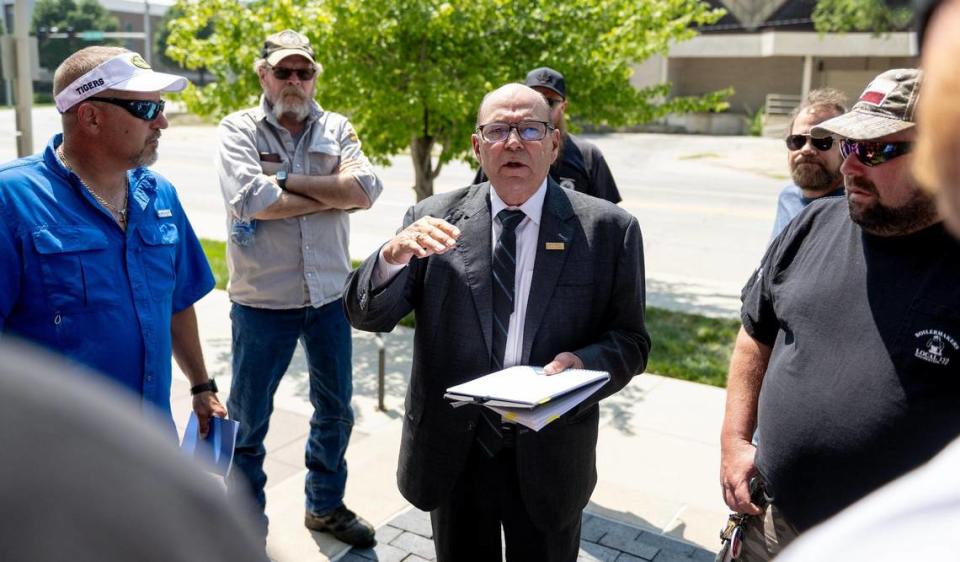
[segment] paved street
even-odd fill
[[[782,142],[752,138],[619,134],[590,137],[604,149],[624,197],[623,206],[639,218],[644,232],[650,303],[716,314],[735,314],[740,285],[760,258],[771,227],[777,190],[784,183]],[[602,404],[600,438],[597,453],[598,483],[587,510],[582,560],[661,561],[710,558],[690,543],[709,549],[717,548],[717,530],[726,518],[717,483],[718,433],[725,393],[722,389],[645,374]],[[413,332],[400,327],[386,337],[386,412],[376,410],[376,348],[374,335],[354,331],[354,407],[357,421],[347,455],[351,472],[345,501],[387,533],[394,533],[399,514],[411,512],[394,484],[403,396],[409,375]],[[306,364],[299,350],[277,393],[267,447],[269,551],[275,561],[336,560],[346,555],[346,546],[328,536],[309,532],[303,526],[303,449],[309,425]],[[224,239],[225,219],[212,163],[216,142],[213,126],[175,126],[164,133],[158,170],[175,182],[197,231],[204,237]],[[358,258],[370,253],[396,228],[406,207],[413,203],[411,165],[400,157],[380,171],[387,187],[372,211],[353,214],[352,254]],[[229,303],[224,292],[216,290],[197,304],[206,363],[227,394],[230,378]],[[0,161],[15,157],[12,111],[0,109]],[[59,128],[59,120],[52,108],[37,111],[35,150],[40,150],[49,136]],[[466,165],[454,164],[444,171],[437,184],[438,192],[460,187],[473,177]],[[191,397],[184,376],[174,375],[173,406],[178,423],[186,419]],[[417,537],[397,534],[381,542],[404,551],[404,560],[417,560]],[[370,558],[369,551],[350,559]]]
[[[587,137],[602,148],[624,197],[623,207],[638,217],[643,230],[649,302],[654,305],[718,315],[736,315],[740,287],[761,258],[772,225],[777,192],[787,180],[784,148],[781,141],[749,137],[722,137],[679,135],[613,134]],[[217,147],[215,126],[173,125],[163,133],[157,170],[173,181],[200,237],[225,239],[225,214],[212,162]],[[406,154],[393,158],[391,166],[378,168],[385,185],[384,193],[371,210],[352,214],[351,254],[358,259],[367,256],[395,231],[407,207],[414,203],[412,163]],[[40,150],[53,132],[59,131],[59,119],[53,107],[34,110],[34,151]],[[463,163],[451,163],[443,170],[435,185],[438,193],[469,184],[474,172]],[[0,110],[0,161],[15,158],[14,116],[10,109]]]
[[[602,402],[597,455],[598,482],[586,511],[597,520],[584,527],[583,538],[582,562],[651,560],[655,562],[700,559],[704,553],[690,544],[711,550],[718,548],[717,530],[727,518],[718,483],[719,431],[725,396],[724,389],[644,373],[634,378],[626,388]],[[404,394],[409,381],[414,331],[400,326],[384,338],[387,361],[385,373],[386,411],[377,410],[377,351],[375,335],[354,330],[354,394],[352,402],[356,420],[347,454],[349,470],[345,503],[384,531],[379,555],[379,561],[418,561],[416,545],[424,542],[413,537],[401,538],[383,526],[406,527],[395,520],[410,509],[395,486]],[[304,355],[299,348],[275,395],[275,408],[266,440],[267,512],[271,522],[267,549],[276,562],[337,561],[348,547],[325,534],[307,532],[303,525],[304,495],[304,448],[309,428],[308,374]],[[197,304],[204,354],[210,374],[219,381],[224,402],[230,385],[230,339],[229,302],[224,291],[213,291]],[[174,373],[172,405],[175,421],[185,423],[192,402],[184,375]],[[423,525],[413,530],[424,537]],[[370,551],[356,554],[370,559]]]

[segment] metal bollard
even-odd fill
[[[385,345],[382,333],[376,332],[376,341],[378,348],[378,357],[379,361],[378,372],[378,409],[385,412],[386,410],[384,402],[385,388]]]

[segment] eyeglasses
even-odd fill
[[[855,154],[858,160],[863,164],[870,167],[877,166],[898,157],[908,153],[912,150],[914,143],[909,141],[884,143],[885,142],[864,142],[845,139],[840,141],[840,151],[843,158],[847,158],[851,154]]]
[[[272,67],[273,76],[278,80],[285,80],[289,79],[291,75],[295,73],[300,81],[308,81],[313,79],[316,73],[316,68],[312,66],[307,68],[300,68],[296,69],[283,67]]]
[[[542,140],[546,135],[547,131],[555,128],[544,121],[527,120],[514,123],[498,122],[494,122],[478,126],[476,130],[484,141],[491,143],[501,142],[507,140],[512,130],[516,130],[521,141],[529,142]]]
[[[141,100],[91,96],[84,101],[98,101],[111,104],[121,107],[137,118],[147,121],[151,121],[157,118],[164,110],[165,104],[165,100]]]
[[[786,138],[786,144],[789,150],[794,151],[802,149],[806,144],[808,139],[814,148],[820,151],[825,151],[830,150],[834,142],[832,137],[815,138],[810,135],[798,134],[790,135]]]

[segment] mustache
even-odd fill
[[[815,158],[807,157],[802,157],[795,161],[795,166],[806,164],[816,165],[817,166],[826,169],[826,165],[821,161]]]
[[[290,85],[283,88],[280,93],[281,97],[291,96],[296,97],[300,99],[305,101],[307,98],[305,93],[299,88],[295,86]]]

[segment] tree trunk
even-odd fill
[[[433,193],[433,184],[436,174],[433,169],[432,156],[432,150],[434,143],[434,138],[430,136],[414,137],[410,145],[415,174],[415,184],[413,188],[416,194],[418,202],[432,195]]]

